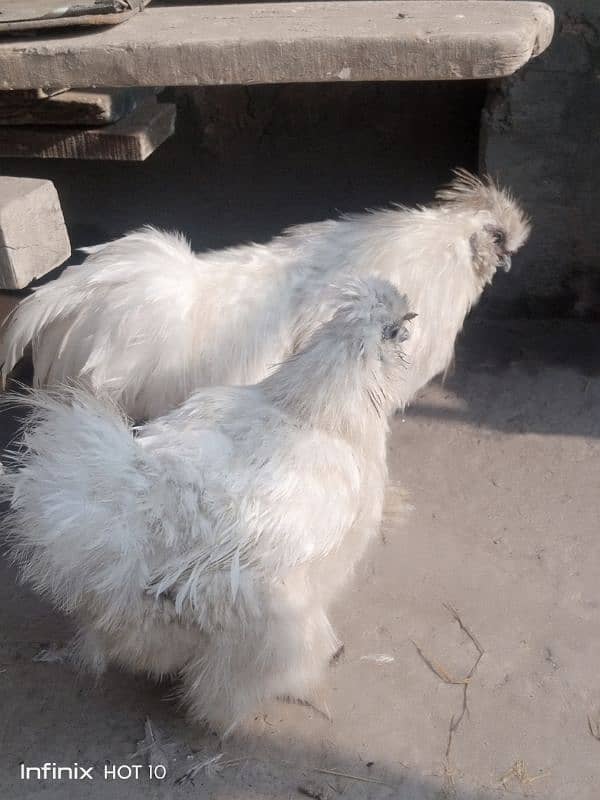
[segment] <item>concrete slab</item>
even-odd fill
[[[332,615],[346,645],[345,655],[329,675],[324,695],[333,713],[333,724],[306,708],[275,704],[250,724],[249,733],[227,743],[222,755],[179,784],[173,781],[220,753],[217,739],[186,724],[169,696],[173,689],[114,672],[101,685],[75,677],[67,665],[32,661],[42,645],[68,637],[70,623],[15,583],[13,570],[4,563],[0,585],[3,631],[0,649],[0,794],[12,800],[111,800],[207,798],[214,800],[279,800],[307,796],[348,800],[497,800],[508,797],[554,800],[597,800],[600,777],[600,745],[588,728],[588,714],[594,730],[600,715],[598,564],[598,476],[600,472],[600,373],[597,326],[571,322],[472,321],[458,353],[456,373],[445,384],[431,386],[403,419],[394,420],[390,454],[391,477],[408,491],[415,509],[403,522],[391,519]],[[153,761],[167,760],[167,777],[149,784],[147,770],[139,780],[110,778],[112,767],[146,762],[143,754],[134,756],[148,716],[167,741],[155,746]],[[468,688],[468,707],[446,756],[449,727],[462,708],[463,686],[444,683],[425,663],[412,642],[449,675],[460,678],[471,670],[477,651],[443,605],[452,604],[485,650]],[[95,781],[21,781],[20,762],[33,766],[48,761],[94,767]],[[15,422],[4,409],[0,427],[2,445],[14,430]]]
[[[258,3],[215,5],[152,6],[123,25],[94,33],[0,42],[0,89],[24,89],[45,86],[79,86],[190,85],[397,80],[451,80],[508,76],[545,49],[552,38],[554,19],[552,9],[543,3],[469,0],[400,1],[396,0],[358,0],[354,2]]]
[[[18,289],[27,286],[34,278],[42,276],[65,261],[71,254],[70,244],[57,192],[51,181],[29,178],[0,176],[0,289]]]

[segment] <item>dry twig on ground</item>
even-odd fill
[[[513,778],[522,786],[531,784],[540,779],[551,775],[547,772],[543,772],[533,776],[529,775],[526,764],[523,759],[518,759],[512,766],[505,775],[502,776],[499,781],[505,789]]]
[[[426,654],[417,643],[413,641],[415,647],[422,660],[437,677],[445,683],[451,685],[458,685],[462,687],[462,702],[460,711],[457,715],[453,715],[450,721],[445,756],[444,772],[449,782],[453,784],[452,772],[450,768],[450,757],[454,736],[461,724],[464,717],[468,712],[468,691],[471,680],[485,652],[478,639],[464,623],[456,609],[448,603],[443,605],[472,643],[477,652],[477,656],[467,675],[461,678],[455,678],[443,666]]]

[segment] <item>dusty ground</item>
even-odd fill
[[[0,658],[0,796],[16,800],[41,796],[50,800],[120,798],[300,798],[299,787],[319,798],[373,798],[490,800],[507,795],[560,800],[596,800],[600,778],[600,743],[590,732],[600,721],[600,638],[598,499],[600,476],[600,368],[598,328],[574,322],[470,321],[458,352],[457,369],[444,386],[432,385],[404,418],[395,420],[391,445],[391,474],[410,494],[414,509],[404,521],[391,520],[333,615],[346,646],[344,657],[329,673],[324,695],[334,717],[331,723],[308,708],[275,705],[221,751],[215,738],[186,725],[169,695],[171,689],[114,672],[100,686],[76,677],[67,665],[33,661],[42,645],[69,637],[69,623],[15,583],[12,569],[4,565],[0,604],[3,613]],[[146,762],[142,754],[132,759],[148,716],[168,743],[152,758],[168,763],[165,781],[103,780],[103,766]],[[95,767],[95,783],[25,783],[19,779],[19,763],[33,765],[46,761]],[[478,650],[444,605],[452,605],[484,651],[468,685],[468,709],[456,729],[446,756],[450,724],[461,712],[464,686],[443,681],[464,679],[475,663]],[[221,752],[223,756],[188,782],[174,784],[175,778]],[[12,423],[5,413],[2,436],[9,437]]]

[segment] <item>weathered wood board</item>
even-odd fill
[[[67,90],[42,98],[27,96],[27,92],[0,92],[0,125],[103,125],[113,123],[131,112],[142,102],[153,96],[155,90],[147,88]]]
[[[6,106],[13,105],[17,96],[22,102],[31,103],[42,100],[63,92],[68,91],[68,87],[57,88],[39,87],[30,89],[11,91],[0,91],[0,109]]]
[[[553,35],[554,17],[552,9],[544,3],[507,0],[361,0],[334,2],[288,3],[249,3],[225,5],[152,5],[125,24],[87,34],[0,42],[0,88],[9,89],[43,86],[170,86],[303,82],[484,79],[510,75],[547,47]]]
[[[72,127],[66,128],[54,128],[47,126],[0,126],[0,157],[11,157],[143,161],[173,133],[176,113],[175,104],[158,103],[153,99],[146,101],[130,114],[112,124],[95,128]]]
[[[112,25],[120,24],[144,8],[151,0],[66,0],[9,0],[0,0],[0,34],[18,32],[81,26]]]
[[[70,244],[57,192],[51,181],[38,179],[0,176],[0,289],[19,289],[25,287],[35,278],[40,277],[64,262],[71,254]]]

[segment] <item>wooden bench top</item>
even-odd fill
[[[306,82],[483,79],[510,75],[546,48],[552,39],[555,15],[545,3],[504,0],[434,0],[430,2],[398,0],[332,2],[278,3],[251,3],[224,5],[153,5],[123,24],[107,29],[15,39],[7,37],[0,40],[0,89],[26,89],[44,86],[71,87],[202,85]]]

